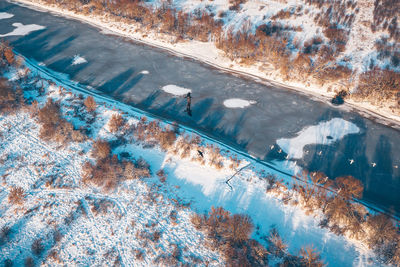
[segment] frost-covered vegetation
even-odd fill
[[[319,255],[320,246],[311,242],[327,238],[300,233],[308,243],[297,251],[291,248],[298,240],[284,240],[279,232],[296,232],[297,225],[287,230],[281,225],[266,225],[269,221],[257,221],[248,214],[228,211],[222,207],[210,207],[205,214],[196,213],[191,203],[184,199],[178,185],[173,185],[171,168],[178,169],[179,164],[185,164],[190,176],[202,179],[196,171],[205,172],[205,176],[213,175],[225,177],[227,185],[243,169],[247,162],[194,134],[181,132],[180,127],[173,127],[138,114],[133,115],[112,106],[106,101],[72,91],[43,78],[26,67],[7,44],[1,44],[0,67],[0,138],[1,182],[0,201],[2,205],[0,223],[0,262],[5,265],[66,264],[101,265],[165,265],[174,266],[179,264],[206,265],[264,266],[270,264],[286,266],[323,266],[331,251]],[[363,185],[352,177],[340,177],[332,181],[320,173],[304,173],[286,181],[273,175],[250,170],[240,183],[244,187],[255,185],[263,195],[255,198],[267,199],[271,214],[278,211],[303,210],[313,233],[327,234],[334,233],[323,246],[330,246],[329,242],[341,242],[360,254],[364,245],[356,246],[355,239],[368,247],[367,252],[374,251],[376,257],[369,259],[371,264],[379,263],[400,264],[399,229],[397,223],[385,215],[369,211],[355,200],[362,196]],[[153,160],[160,156],[165,157],[160,167]],[[261,235],[261,227],[270,228],[267,234]],[[344,258],[363,258],[349,253]],[[216,178],[208,177],[212,181]]]
[[[300,82],[306,85],[325,86],[328,91],[342,92],[342,96],[349,97],[356,101],[368,101],[378,106],[386,106],[399,115],[400,108],[400,51],[399,2],[394,0],[348,0],[257,1],[237,0],[205,1],[143,1],[59,0],[43,0],[46,4],[51,4],[83,14],[108,15],[108,19],[123,23],[137,25],[136,31],[141,31],[146,35],[156,32],[165,34],[171,37],[169,41],[176,42],[195,40],[206,42],[214,42],[217,48],[221,49],[228,58],[243,65],[257,65],[262,72],[278,71],[283,80]]]

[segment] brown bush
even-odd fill
[[[103,156],[108,155],[103,158],[98,158],[96,164],[94,165],[87,161],[82,168],[83,172],[83,182],[86,183],[90,182],[98,186],[103,187],[107,191],[115,189],[118,184],[122,181],[132,179],[146,178],[151,176],[150,174],[149,165],[141,159],[137,160],[134,164],[128,161],[120,161],[116,155],[109,157],[109,154],[103,153]]]
[[[101,160],[108,158],[110,155],[111,150],[110,147],[109,143],[107,141],[98,139],[98,140],[94,142],[93,147],[92,154],[96,159]]]
[[[284,243],[284,242],[280,236],[276,228],[272,228],[269,233],[269,235],[267,239],[268,247],[268,251],[273,255],[276,257],[281,258],[288,253],[287,252],[288,245]]]
[[[207,215],[192,215],[191,220],[196,229],[204,231],[211,240],[211,245],[219,250],[223,254],[228,266],[249,266],[253,265],[258,266],[264,266],[268,263],[267,252],[257,241],[248,239],[253,229],[253,225],[250,218],[246,215],[242,215],[238,214],[232,215],[221,207],[216,208],[212,207],[210,211]]]
[[[17,98],[16,92],[13,89],[6,78],[0,78],[0,112],[9,112],[15,110],[18,106],[19,102]]]
[[[11,65],[15,62],[15,57],[14,53],[10,47],[6,48],[4,52],[4,56],[8,64]]]
[[[64,144],[73,141],[82,142],[86,137],[78,130],[74,130],[73,125],[61,117],[61,113],[59,104],[55,102],[50,98],[49,98],[44,107],[38,111],[38,118],[39,122],[42,126],[40,130],[40,137],[45,140],[55,141],[59,143]]]
[[[109,128],[112,133],[114,133],[116,132],[124,125],[125,121],[121,114],[113,114],[109,122]]]
[[[238,244],[236,243],[241,243],[248,240],[249,239],[254,227],[252,223],[251,218],[247,215],[238,214],[234,214],[230,219],[226,225],[223,234],[225,239],[232,240],[233,243]]]
[[[367,243],[370,248],[373,248],[387,244],[391,242],[397,238],[398,232],[397,234],[398,229],[394,225],[390,218],[383,214],[376,214],[378,215],[373,215],[368,218],[367,222],[367,226],[369,230],[368,235],[368,243]]]
[[[176,139],[176,135],[174,131],[168,129],[164,131],[161,131],[158,137],[160,145],[162,149],[167,150],[173,145]]]
[[[325,266],[325,265],[321,259],[321,258],[318,252],[316,252],[315,248],[307,246],[306,248],[302,247],[300,251],[300,255],[303,266],[310,267],[320,267]]]
[[[378,68],[374,68],[373,70],[365,72],[360,75],[359,82],[353,97],[371,101],[372,103],[379,104],[387,100],[394,100],[398,102],[396,107],[400,107],[400,74],[393,71],[387,70],[382,70]]]
[[[360,180],[357,179],[351,176],[343,176],[335,179],[335,184],[338,190],[338,194],[346,199],[349,199],[353,197],[357,198],[361,198],[362,197],[363,189],[363,185]]]
[[[94,112],[96,110],[97,106],[97,104],[94,99],[93,96],[89,96],[85,99],[84,104],[88,112]]]
[[[11,204],[15,204],[19,205],[23,204],[25,196],[25,194],[24,190],[20,187],[12,187],[8,196],[8,200]]]

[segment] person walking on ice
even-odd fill
[[[190,117],[191,115],[192,117],[191,108],[191,94],[192,93],[188,92],[185,98],[187,99],[186,111]]]

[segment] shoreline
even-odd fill
[[[321,86],[311,85],[306,85],[302,83],[292,82],[284,82],[275,75],[275,79],[271,78],[263,72],[259,70],[259,66],[243,66],[238,63],[234,62],[222,55],[222,51],[215,47],[213,42],[187,41],[172,43],[162,39],[162,37],[172,37],[162,34],[157,34],[153,37],[153,33],[148,34],[143,34],[136,25],[131,26],[123,22],[110,21],[107,14],[103,16],[90,14],[86,16],[69,10],[65,10],[56,6],[50,6],[39,1],[19,0],[6,0],[12,3],[42,12],[50,12],[70,19],[74,19],[90,25],[99,29],[101,33],[108,35],[113,35],[123,37],[137,43],[155,48],[172,55],[186,59],[193,60],[206,66],[227,73],[270,86],[278,87],[282,89],[299,93],[313,99],[335,107],[339,109],[356,112],[363,117],[396,130],[400,130],[400,116],[394,114],[386,109],[375,106],[367,102],[360,102],[350,99],[346,99],[344,104],[338,106],[332,105],[330,101],[335,94],[334,92],[329,92]],[[130,27],[130,29],[121,29],[121,27]],[[203,53],[208,51],[209,56]]]

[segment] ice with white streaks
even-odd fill
[[[87,60],[83,57],[82,57],[78,54],[79,55],[75,55],[72,62],[72,65],[75,65],[87,63]]]
[[[232,99],[228,99],[223,102],[224,106],[230,108],[244,108],[256,103],[256,101],[248,100],[237,98],[230,98]]]
[[[11,18],[15,15],[5,12],[0,12],[0,20],[2,19],[6,19]]]
[[[24,36],[29,34],[32,32],[45,29],[46,27],[40,25],[34,24],[30,24],[24,25],[21,23],[13,23],[12,26],[16,27],[14,30],[8,33],[4,34],[0,34],[0,37],[15,36]]]
[[[298,133],[296,137],[290,138],[286,138],[278,139],[277,143],[288,155],[291,158],[299,159],[303,157],[304,149],[305,145],[318,144],[329,145],[341,139],[346,135],[359,133],[360,129],[354,124],[350,122],[340,118],[334,118],[330,120],[317,124],[319,125],[309,126],[305,128]]]
[[[162,89],[164,92],[177,96],[181,96],[191,92],[191,89],[186,88],[175,85],[165,85],[167,86],[163,86]]]

